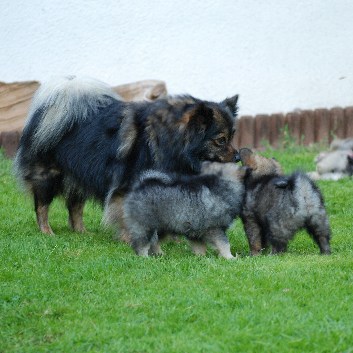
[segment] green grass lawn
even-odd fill
[[[353,181],[348,179],[336,182],[324,181],[319,184],[325,197],[333,234],[331,256],[320,256],[318,249],[304,232],[298,234],[285,255],[249,258],[247,242],[240,222],[236,221],[229,232],[233,252],[241,256],[235,261],[220,259],[211,251],[203,258],[193,256],[185,242],[164,244],[165,257],[143,259],[137,257],[127,245],[112,241],[112,231],[104,230],[100,223],[102,212],[100,206],[89,203],[85,210],[85,222],[89,233],[82,235],[70,232],[67,226],[67,214],[62,200],[55,200],[50,211],[51,224],[56,236],[50,237],[40,234],[37,228],[31,199],[20,191],[11,173],[11,162],[0,156],[0,352],[215,352],[353,352]],[[288,173],[294,169],[313,170],[314,149],[293,148],[289,151],[267,151],[265,155],[277,157]]]

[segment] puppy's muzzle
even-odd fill
[[[237,163],[242,159],[240,159],[240,155],[238,151],[236,150],[235,154],[233,158],[233,160],[236,164]]]

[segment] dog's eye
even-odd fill
[[[223,146],[225,145],[227,141],[225,137],[221,137],[219,138],[214,140],[215,144],[219,146]]]

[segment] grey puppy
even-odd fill
[[[165,234],[181,234],[186,236],[195,254],[205,255],[207,243],[217,250],[220,256],[229,259],[234,258],[230,250],[230,244],[225,232],[233,221],[240,213],[244,194],[243,180],[246,170],[232,163],[203,162],[200,176],[183,176],[151,170],[143,173],[132,189],[125,198],[123,206],[123,212],[124,222],[131,235],[131,246],[139,256],[147,256],[151,254],[162,254],[159,242]],[[114,208],[110,209],[108,199],[105,218],[115,220],[111,212],[115,212]],[[114,192],[109,196],[114,198]]]
[[[280,164],[275,160],[255,154],[250,149],[244,148],[239,151],[242,164],[248,167],[248,174],[245,179],[246,196],[241,217],[243,222],[252,255],[259,255],[261,250],[271,245],[273,253],[286,252],[288,243],[299,229],[305,229],[318,245],[322,254],[330,254],[330,241],[331,233],[322,195],[315,183],[305,173],[297,172],[287,176],[283,175]]]
[[[338,180],[345,177],[351,177],[353,174],[353,138],[342,139],[344,140],[337,139],[333,140],[330,145],[330,150],[325,152],[321,152],[315,159],[316,167],[316,171],[307,173],[311,178],[315,180]]]

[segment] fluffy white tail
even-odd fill
[[[77,78],[74,76],[67,76],[53,79],[41,85],[34,96],[24,131],[25,134],[26,129],[32,130],[33,135],[32,144],[33,151],[43,151],[47,150],[58,142],[65,132],[72,127],[74,123],[85,120],[90,115],[98,111],[98,109],[108,104],[112,99],[121,100],[121,98],[105,83],[89,78]]]

